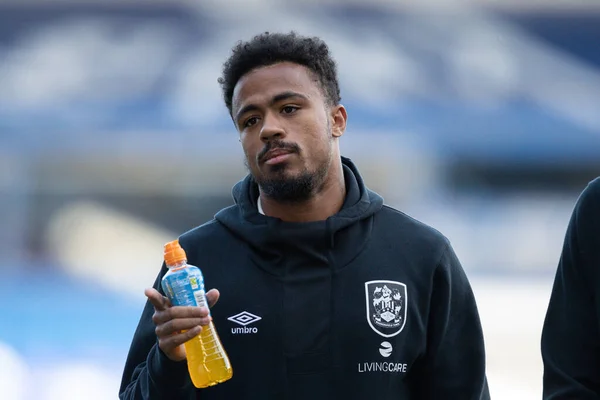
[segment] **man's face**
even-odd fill
[[[342,134],[345,127],[345,111],[342,106],[331,107],[326,104],[325,98],[318,81],[308,68],[297,64],[286,62],[256,69],[243,76],[235,86],[232,102],[232,116],[240,135],[242,146],[245,153],[247,167],[265,194],[275,200],[283,202],[300,202],[309,198],[320,190],[327,177],[330,166],[335,156],[339,157],[338,145],[333,141]],[[343,124],[339,122],[341,114],[343,118]]]

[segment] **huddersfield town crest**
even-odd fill
[[[367,319],[371,328],[380,335],[384,337],[392,337],[400,333],[405,326],[407,311],[407,289],[405,284],[400,282],[383,280],[365,282]]]

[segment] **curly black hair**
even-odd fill
[[[337,105],[341,100],[337,74],[337,66],[326,43],[318,37],[303,37],[293,31],[289,33],[272,33],[266,32],[253,37],[250,41],[244,42],[240,41],[233,47],[231,55],[223,65],[222,76],[217,80],[222,88],[223,97],[230,114],[232,110],[232,100],[234,88],[241,77],[257,68],[268,66],[282,62],[292,62],[309,68],[317,77],[326,100],[329,105]]]

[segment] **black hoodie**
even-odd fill
[[[489,399],[485,371],[484,342],[475,300],[466,276],[447,239],[435,230],[383,204],[383,198],[366,188],[356,168],[349,159],[342,158],[347,193],[344,205],[338,213],[324,221],[304,223],[290,223],[259,214],[257,207],[258,187],[249,175],[234,187],[233,194],[236,204],[219,212],[212,221],[181,236],[180,241],[188,255],[189,263],[202,268],[208,288],[217,287],[222,296],[212,312],[214,321],[235,373],[231,380],[207,389],[195,390],[188,377],[185,362],[171,362],[158,348],[151,318],[154,309],[147,303],[135,334],[124,370],[120,393],[120,399],[370,399]],[[153,287],[159,289],[159,281],[166,271],[164,265]]]
[[[600,177],[588,184],[580,196],[572,214],[566,233],[543,328],[541,347],[544,365],[543,396],[544,400],[561,400],[572,399],[583,400],[600,399]]]

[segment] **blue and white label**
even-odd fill
[[[168,272],[162,279],[162,284],[163,290],[173,306],[196,306],[207,307],[207,305],[203,275],[197,266],[188,266],[180,269]]]

